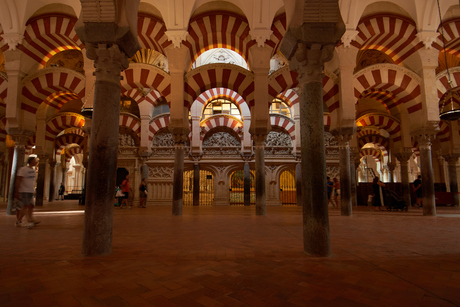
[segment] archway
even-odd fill
[[[229,184],[230,198],[230,205],[244,205],[244,170],[239,170],[233,172],[230,176]],[[250,204],[255,205],[256,198],[255,195],[255,175],[253,169],[250,172]]]
[[[214,195],[213,176],[211,172],[206,170],[200,170],[199,206],[209,206],[213,205]],[[193,206],[194,176],[194,170],[184,171],[183,192],[183,206]]]
[[[282,205],[297,205],[297,200],[296,179],[296,175],[295,170],[284,170],[280,175],[280,198]]]

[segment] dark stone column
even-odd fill
[[[260,134],[253,137],[255,144],[255,182],[256,204],[256,215],[266,215],[265,178],[265,171],[264,148],[264,144],[266,135]]]
[[[358,168],[360,163],[359,158],[359,150],[356,148],[350,148],[350,165],[351,185],[351,196],[352,206],[356,206],[358,205],[357,198],[357,183],[356,174],[357,166]]]
[[[457,179],[457,165],[458,159],[460,155],[456,154],[445,155],[444,158],[448,164],[449,181],[450,185],[450,190],[453,194],[454,204],[452,205],[456,206],[459,206],[458,182]]]
[[[102,255],[111,253],[112,244],[113,208],[117,164],[119,117],[121,92],[120,85],[120,72],[128,67],[128,59],[116,44],[111,45],[101,44],[97,46],[92,45],[86,46],[88,58],[94,60],[96,82],[95,80],[94,107],[92,118],[87,180],[84,230],[82,251],[84,255],[90,256],[95,255]]]
[[[395,154],[395,156],[398,160],[400,163],[401,178],[402,188],[402,196],[404,200],[408,206],[409,207],[412,205],[411,200],[410,190],[409,173],[408,162],[413,153],[412,152],[410,148],[405,148],[404,150],[399,153]]]
[[[173,194],[172,215],[182,215],[183,193],[183,184],[184,162],[185,144],[183,140],[176,140],[175,147],[175,154],[173,186]]]
[[[250,198],[251,194],[250,187],[250,180],[251,176],[250,171],[250,166],[248,161],[245,161],[244,166],[244,206],[250,206],[251,204]]]
[[[15,142],[14,153],[11,170],[10,184],[9,188],[8,197],[7,211],[7,215],[13,215],[12,210],[11,212],[14,197],[15,185],[17,171],[25,164],[25,145],[29,138],[29,136],[19,135],[13,135],[12,137]]]
[[[298,206],[302,206],[302,182],[302,167],[301,163],[300,158],[295,158],[300,162],[296,163],[295,174],[296,172],[296,190],[297,204]]]
[[[350,163],[350,147],[349,143],[350,137],[349,135],[339,135],[337,136],[339,147],[339,152],[340,174],[340,190],[341,212],[341,216],[351,216],[352,214],[351,184]]]
[[[45,181],[46,168],[47,160],[48,159],[47,155],[38,155],[39,162],[38,165],[38,171],[36,187],[36,200],[35,205],[38,206],[43,206],[44,191]]]
[[[434,136],[430,134],[423,134],[416,137],[419,144],[420,158],[421,164],[422,186],[422,192],[423,198],[422,202],[423,206],[423,216],[436,216],[436,209],[434,187],[434,177],[432,165],[431,142]]]
[[[194,165],[194,169],[193,188],[193,206],[199,206],[200,196],[200,166],[198,162],[197,161]]]
[[[50,177],[49,196],[49,202],[52,202],[54,199],[55,195],[55,171],[56,161],[51,159],[50,159],[49,163],[50,169]]]

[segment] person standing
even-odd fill
[[[331,199],[332,194],[334,186],[334,184],[330,179],[330,177],[327,177],[327,190],[328,206],[330,202],[331,203],[333,208],[335,208],[335,206]]]
[[[376,176],[373,180],[373,204],[375,208],[375,211],[383,211],[384,201],[382,188],[384,188],[385,184],[378,179],[380,178]]]
[[[58,199],[56,200],[62,199],[60,200],[64,200],[64,194],[65,188],[62,182],[61,183],[58,193]]]
[[[139,207],[143,208],[147,208],[146,207],[147,189],[146,178],[143,178],[139,187],[140,198],[140,202]]]
[[[38,164],[38,159],[35,157],[29,157],[27,161],[27,166],[24,166],[19,169],[16,177],[14,195],[14,201],[17,219],[16,224],[17,228],[19,226],[30,228],[41,222],[33,219],[33,214],[34,202],[33,198],[35,190],[35,181],[36,175],[34,167]],[[26,215],[27,223],[22,223],[22,218]]]
[[[334,179],[333,177],[334,192],[333,190],[335,204],[337,209],[339,207],[338,204],[338,197],[340,194],[340,183],[336,177]]]
[[[421,175],[418,175],[416,180],[413,183],[413,190],[416,194],[416,204],[420,209],[422,206],[422,200],[423,200],[422,196],[421,179]]]
[[[125,180],[122,182],[121,187],[123,194],[124,194],[123,199],[120,206],[121,209],[125,208],[127,205],[129,210],[130,208],[131,210],[131,205],[128,205],[129,196],[129,192],[131,192],[132,191],[129,179],[129,175],[130,174],[126,175]]]

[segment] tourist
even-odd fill
[[[16,210],[16,214],[17,220],[15,225],[18,227],[21,226],[29,228],[33,227],[40,222],[33,219],[34,198],[35,186],[35,181],[36,175],[34,167],[38,164],[38,159],[35,157],[29,157],[27,161],[27,165],[20,168],[17,173],[15,182],[14,199],[14,206],[13,210]],[[22,218],[26,215],[27,223],[22,223]]]

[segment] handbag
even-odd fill
[[[116,193],[116,197],[124,197],[125,196],[123,192],[121,191],[123,190],[118,190]]]

